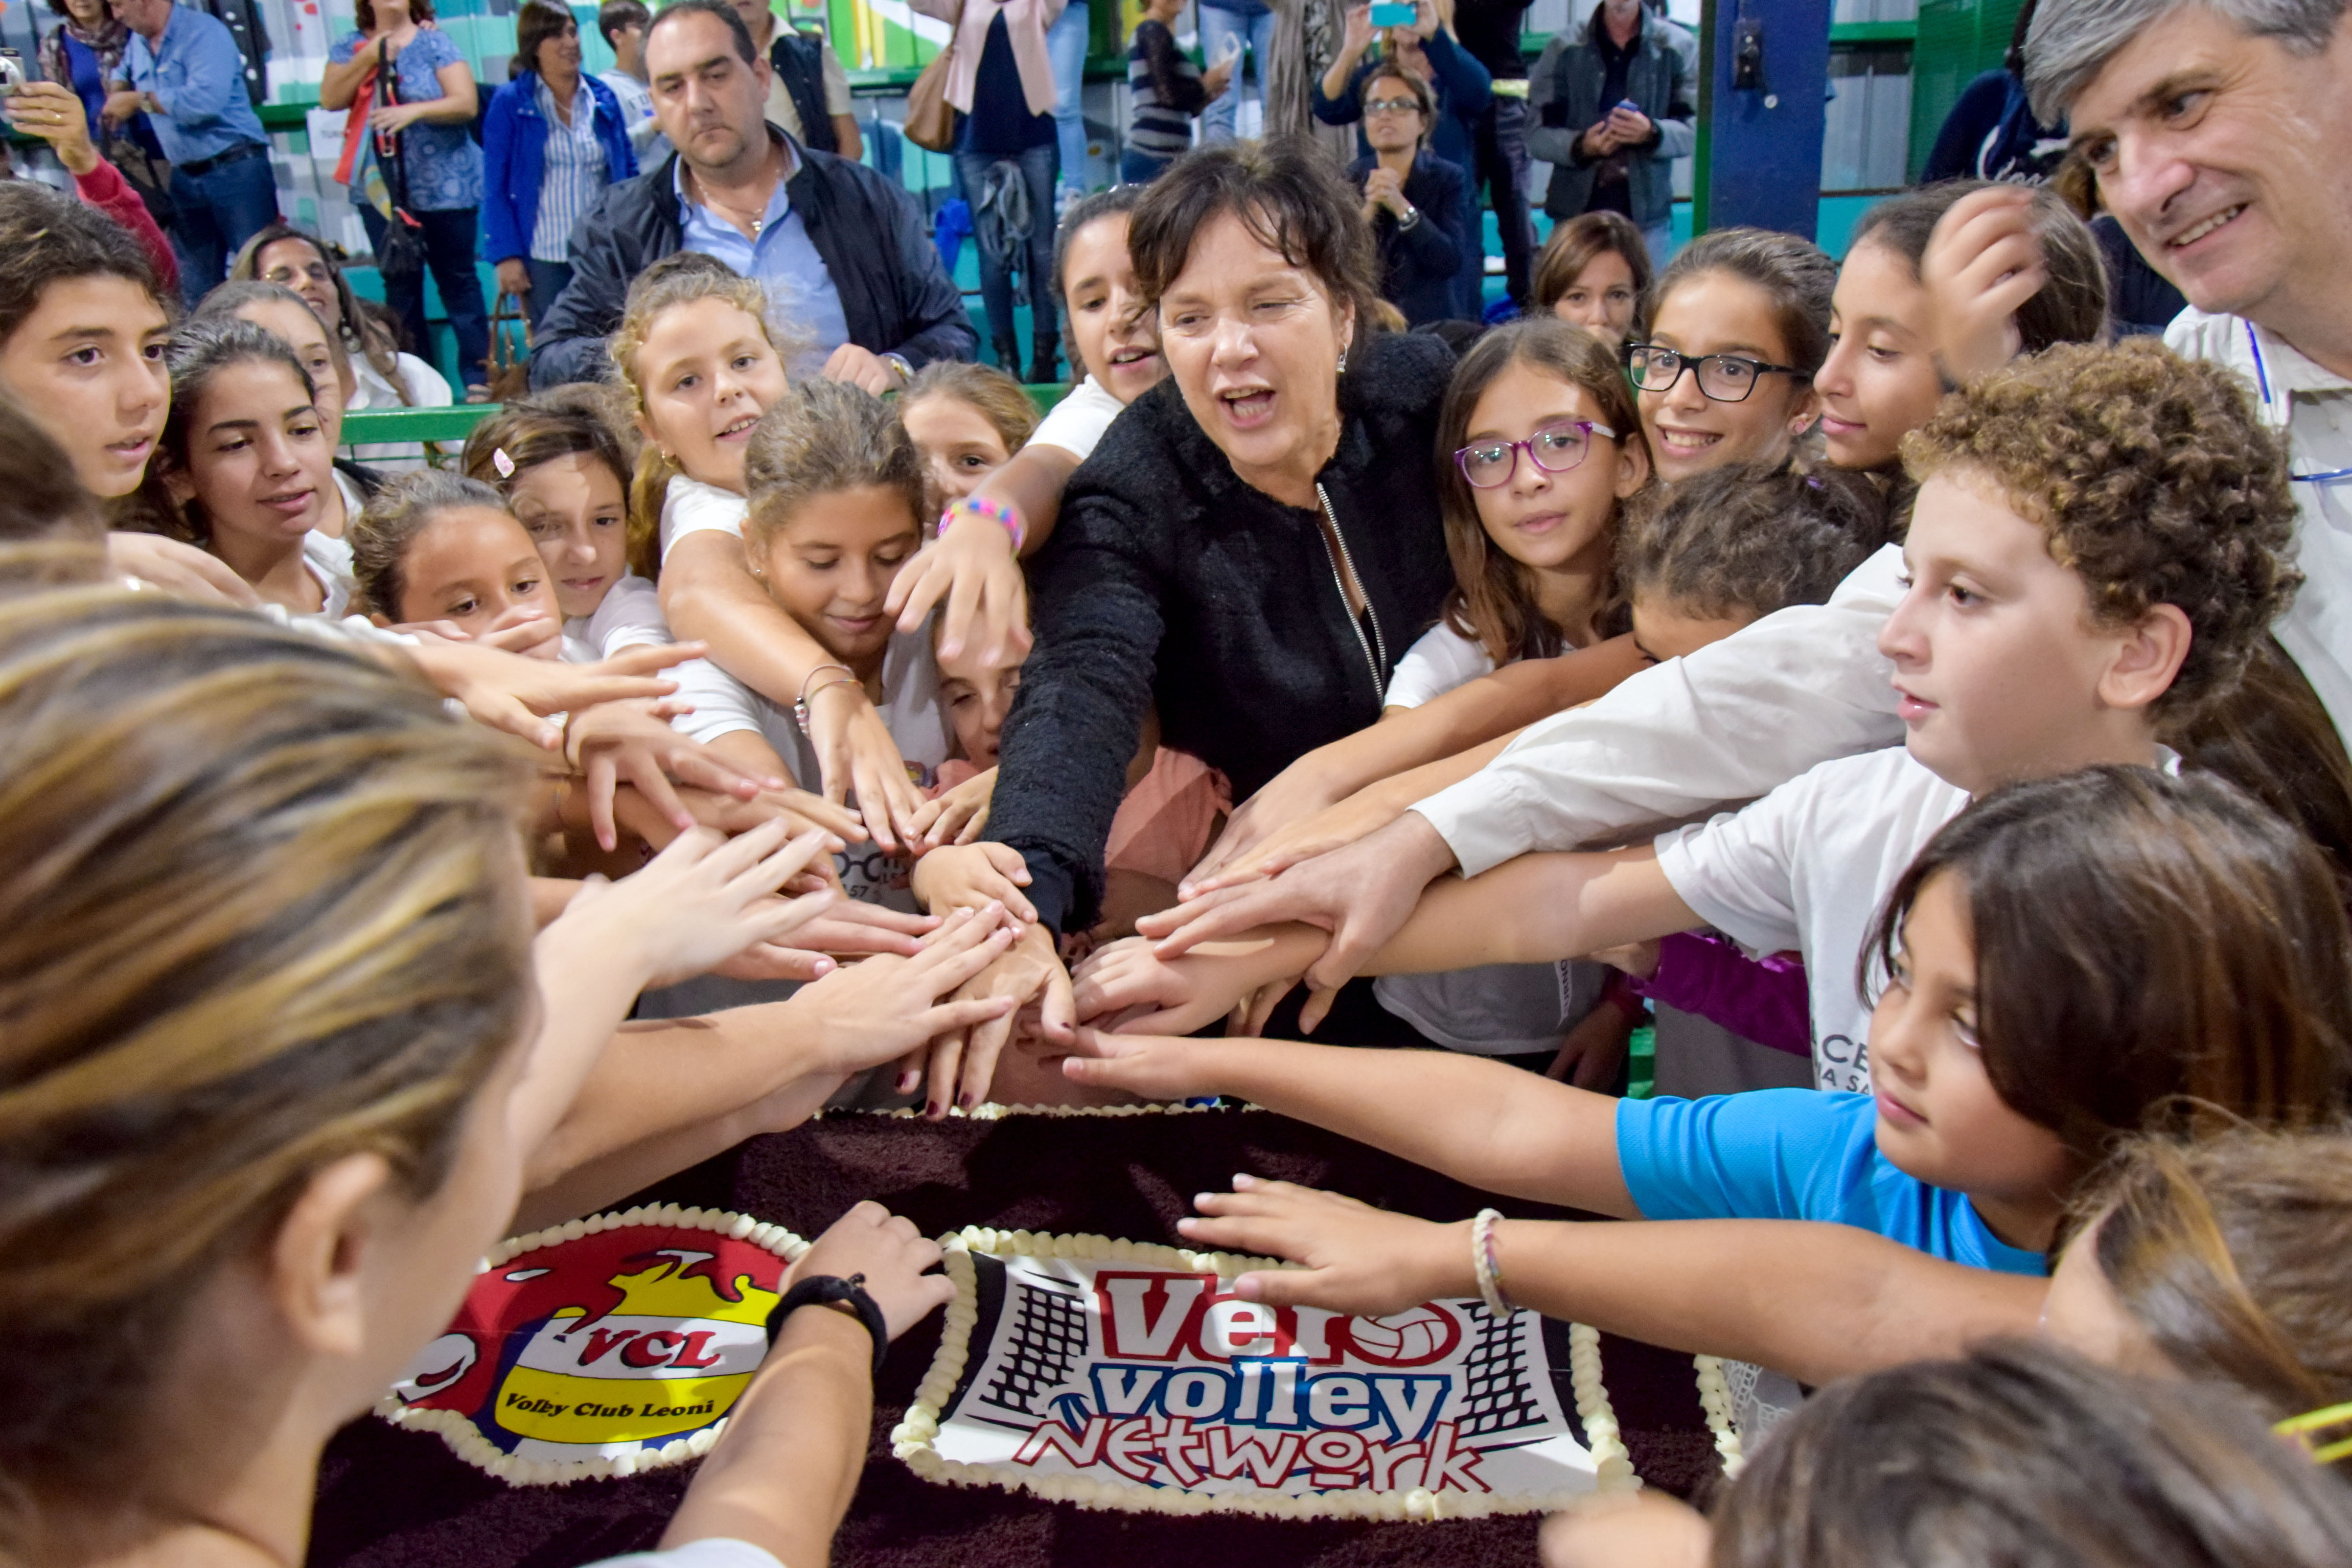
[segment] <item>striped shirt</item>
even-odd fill
[[[542,180],[530,247],[530,259],[548,262],[566,262],[572,232],[607,184],[606,154],[595,131],[596,99],[583,80],[575,87],[568,126],[558,112],[551,89],[543,78],[536,84],[536,106],[547,127]]]
[[[1173,35],[1165,25],[1146,18],[1137,24],[1129,52],[1129,81],[1132,99],[1128,144],[1131,149],[1160,160],[1188,153],[1192,145],[1192,121],[1209,100],[1196,66],[1178,49]]]

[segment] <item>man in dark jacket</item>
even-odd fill
[[[739,15],[722,0],[677,0],[656,16],[646,38],[646,60],[657,117],[677,154],[652,171],[609,188],[572,237],[572,280],[544,316],[530,359],[533,387],[608,376],[605,340],[621,320],[629,282],[649,264],[683,248],[710,253],[762,284],[775,310],[824,357],[793,368],[882,392],[899,385],[931,360],[969,358],[977,342],[959,291],[941,263],[919,205],[896,182],[859,163],[801,147],[761,116],[770,75]]]
[[[1529,124],[1526,138],[1529,156],[1553,164],[1545,210],[1558,222],[1594,210],[1618,210],[1643,230],[1655,265],[1663,266],[1671,242],[1672,161],[1693,153],[1696,143],[1697,49],[1694,36],[1670,21],[1649,14],[1642,0],[1602,0],[1580,26],[1574,23],[1550,41],[1529,75]]]

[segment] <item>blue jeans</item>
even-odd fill
[[[530,327],[535,331],[545,312],[570,282],[572,269],[569,262],[551,262],[526,257],[525,264],[531,288],[521,300]]]
[[[1087,140],[1083,113],[1084,65],[1089,42],[1090,17],[1087,0],[1072,0],[1047,31],[1045,39],[1055,89],[1055,116],[1060,160],[1060,184],[1066,188],[1083,192],[1088,184],[1087,157]]]
[[[1222,57],[1227,37],[1239,37],[1246,43],[1263,93],[1277,19],[1270,10],[1256,16],[1242,16],[1203,2],[1198,7],[1199,36],[1205,66],[1213,64]],[[1242,100],[1243,68],[1238,60],[1225,91],[1206,107],[1200,118],[1202,145],[1234,142],[1236,137],[1236,118]]]
[[[1173,162],[1174,158],[1162,158],[1129,147],[1123,151],[1119,174],[1120,184],[1148,184],[1159,177]]]
[[[270,161],[266,154],[250,157],[194,175],[174,168],[170,186],[175,212],[171,237],[181,271],[184,297],[192,310],[209,289],[224,281],[227,262],[252,235],[278,220],[278,199]]]
[[[437,288],[457,346],[459,396],[464,387],[486,384],[488,350],[488,310],[476,268],[478,212],[471,208],[417,212],[429,269]],[[436,363],[426,322],[423,279],[398,285],[385,280],[385,303],[403,321],[419,357],[433,364]],[[385,221],[371,203],[354,202],[372,244],[380,246]]]
[[[1010,156],[959,152],[953,155],[956,175],[964,199],[976,206],[990,167],[1000,162],[1014,163],[1021,168],[1031,205],[1031,222],[1025,246],[1027,290],[1033,316],[1033,342],[1049,346],[1059,340],[1059,320],[1052,274],[1055,216],[1054,205],[1055,144],[1048,142]],[[979,247],[979,273],[984,310],[994,344],[1018,346],[1009,268]],[[1024,367],[1009,363],[1003,367],[1018,377]]]
[[[1496,218],[1506,268],[1507,289],[1513,302],[1523,310],[1528,308],[1531,288],[1532,259],[1535,250],[1528,200],[1530,164],[1525,143],[1528,107],[1527,100],[1496,92],[1475,133],[1478,167],[1473,178],[1486,184]],[[1479,287],[1483,293],[1483,254]]]

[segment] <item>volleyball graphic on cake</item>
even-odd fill
[[[1245,1300],[1233,1288],[1241,1272],[1283,1267],[1278,1262],[1089,1237],[971,1229],[946,1239],[946,1270],[956,1286],[936,1361],[894,1438],[894,1452],[924,1477],[949,1483],[1001,1485],[1091,1507],[1183,1513],[1232,1511],[1292,1517],[1426,1518],[1555,1510],[1598,1491],[1637,1486],[1601,1383],[1598,1337],[1589,1327],[1548,1323],[1533,1311],[1495,1315],[1478,1300],[1435,1301],[1379,1318]]]
[[[513,1484],[549,1484],[677,1464],[707,1452],[768,1350],[767,1318],[782,1293],[784,1274],[807,1244],[782,1228],[738,1214],[667,1206],[595,1216],[503,1243],[494,1250],[449,1329],[415,1359],[377,1409],[391,1423],[433,1430],[460,1457]]]

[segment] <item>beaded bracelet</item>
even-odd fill
[[[858,684],[854,671],[845,665],[828,662],[816,665],[804,679],[801,694],[793,706],[793,712],[798,729],[805,738],[811,735],[811,720],[810,699],[818,692],[840,684]],[[814,692],[809,689],[809,683],[826,669],[841,670],[841,679],[825,682],[816,687]]]
[[[986,518],[1002,525],[1011,537],[1016,557],[1025,542],[1025,525],[1018,510],[1007,503],[990,500],[976,497],[966,497],[950,505],[941,515],[938,531],[943,535],[960,512]]]
[[[1503,1216],[1491,1207],[1481,1210],[1474,1218],[1472,1235],[1475,1272],[1480,1296],[1489,1312],[1497,1318],[1507,1317],[1517,1311],[1504,1293],[1502,1274],[1496,1256],[1494,1228]]]

